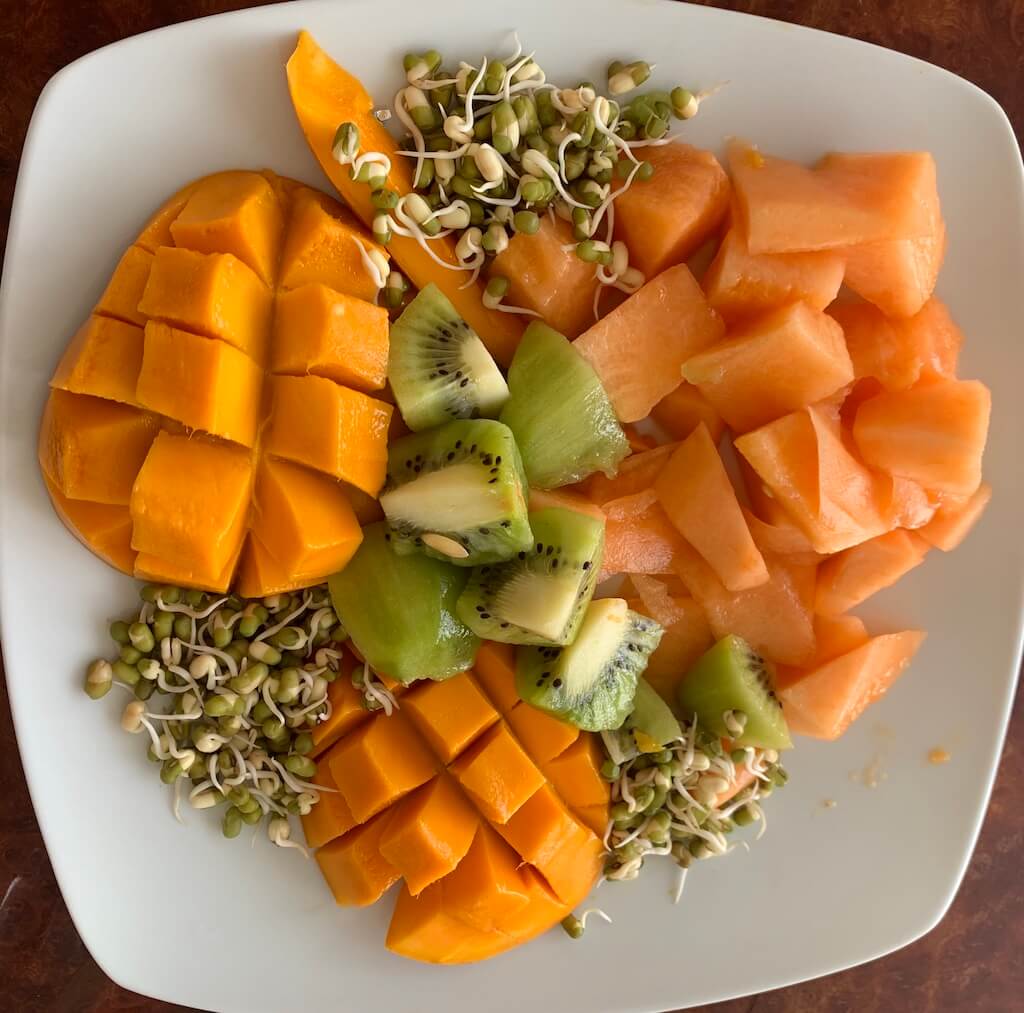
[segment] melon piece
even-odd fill
[[[576,257],[572,226],[557,217],[542,216],[540,229],[533,235],[518,233],[512,237],[506,249],[495,257],[490,268],[491,277],[500,276],[508,279],[509,286],[505,301],[508,305],[521,307],[534,311],[551,327],[571,339],[583,333],[594,320],[594,297],[598,287],[594,266]]]
[[[532,512],[553,507],[571,510],[594,518],[604,524],[605,516],[602,510],[593,502],[582,495],[568,491],[564,488],[556,490],[529,489],[528,512]]]
[[[805,533],[816,552],[836,553],[884,532],[891,526],[881,509],[878,498],[878,480],[847,447],[837,426],[812,407],[786,416],[736,439],[735,445],[770,491],[774,500]]]
[[[795,303],[747,321],[731,331],[726,341],[689,359],[683,367],[683,377],[695,385],[732,429],[745,432],[827,397],[853,380],[854,372],[841,329],[831,317],[803,303]]]
[[[918,530],[920,537],[933,546],[947,552],[959,546],[980,518],[992,497],[992,486],[983,482],[974,493],[965,500],[954,500],[940,506],[930,521]]]
[[[710,309],[702,291],[684,263],[666,270],[645,284],[640,290],[586,331],[574,344],[575,349],[590,362],[606,390],[620,421],[633,422],[646,417],[656,403],[677,387],[683,362],[722,339],[725,329],[718,316]]]
[[[717,443],[721,438],[725,425],[721,417],[695,385],[684,381],[654,406],[651,411],[651,417],[663,431],[675,440],[685,439],[702,423],[706,426],[713,440]]]
[[[676,552],[684,541],[659,504],[656,493],[650,489],[612,501],[603,505],[606,521],[602,578],[621,573],[663,574],[672,572]]]
[[[733,141],[729,148],[729,162],[735,195],[734,210],[736,224],[753,254],[802,252],[835,249],[872,242],[918,238],[932,234],[933,228],[936,171],[933,157],[927,152],[894,153],[826,156],[817,170],[761,153],[743,142]]]
[[[597,472],[584,482],[587,496],[595,503],[602,505],[612,501],[646,491],[651,487],[676,448],[676,444],[667,444],[651,450],[633,454],[622,461],[616,475],[611,478]]]
[[[642,156],[654,166],[654,175],[646,182],[636,181],[615,199],[615,235],[629,246],[631,263],[649,279],[671,266],[686,260],[716,232],[728,213],[731,189],[728,177],[712,153],[678,142],[644,148]]]
[[[804,669],[783,665],[776,665],[773,681],[774,689],[778,691],[800,680],[808,671],[820,667],[830,661],[863,645],[870,639],[863,621],[858,617],[851,615],[826,616],[821,614],[813,616],[813,628],[815,636],[815,655]]]
[[[763,557],[754,542],[716,446],[702,424],[675,451],[654,484],[655,492],[665,513],[680,532],[711,566],[722,583],[729,591],[742,591],[765,583],[769,578]]]
[[[853,435],[860,452],[867,463],[891,474],[914,480],[928,489],[961,496],[973,495],[980,483],[982,457],[987,437],[991,400],[990,390],[981,382],[948,380],[899,392],[884,392],[860,405],[853,426]]]
[[[840,252],[826,250],[814,252],[752,255],[748,250],[744,237],[733,227],[726,235],[702,282],[710,304],[727,322],[794,302],[803,302],[817,310],[823,310],[833,302],[843,281],[844,259]]]
[[[879,507],[888,528],[919,529],[930,522],[940,505],[941,499],[938,494],[930,493],[917,482],[901,477],[876,473],[876,483]]]
[[[832,556],[819,567],[815,603],[816,611],[826,615],[837,615],[847,612],[877,592],[891,585],[922,562],[929,545],[912,533],[898,529],[876,537]]]
[[[820,561],[823,556],[816,552],[806,534],[780,509],[772,522],[763,520],[750,510],[743,508],[743,514],[755,544],[762,552],[786,558],[789,562],[801,565],[813,565]]]
[[[885,693],[909,664],[925,637],[924,631],[911,630],[875,637],[855,649],[803,674],[799,679],[778,691],[791,732],[821,739],[833,740],[839,737],[862,712]]]

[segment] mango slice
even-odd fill
[[[501,723],[490,732],[485,734],[477,745],[458,759],[451,768],[461,784],[487,818],[496,823],[506,823],[526,801],[544,782],[543,775],[509,731],[505,723]]]
[[[137,405],[136,387],[143,360],[143,330],[134,324],[94,315],[86,321],[69,344],[51,380],[51,387],[79,394],[85,394],[130,405]]]
[[[384,815],[329,843],[316,852],[316,859],[339,906],[366,906],[375,902],[399,877],[399,872],[380,854],[380,840],[389,818]]]
[[[499,714],[469,674],[464,673],[441,682],[427,682],[414,688],[403,697],[402,706],[431,748],[446,763],[450,763],[485,730],[498,720]]]
[[[95,309],[95,313],[143,327],[147,317],[137,309],[149,278],[153,260],[153,253],[134,244],[128,248],[122,257]]]

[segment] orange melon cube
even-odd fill
[[[574,344],[575,349],[588,360],[604,386],[619,419],[624,422],[633,422],[645,418],[656,404],[678,386],[683,364],[695,354],[720,341],[724,334],[723,322],[709,307],[702,291],[684,263],[664,271],[649,281],[637,292],[591,327]]]
[[[548,490],[529,489],[528,508],[529,512],[555,507],[566,509],[581,513],[598,520],[603,524],[605,520],[604,514],[600,507],[582,495],[562,489]],[[601,473],[595,473],[605,478]]]
[[[728,322],[795,302],[802,302],[821,312],[833,302],[843,281],[844,259],[840,252],[826,250],[814,252],[752,255],[748,250],[743,236],[735,228],[727,232],[702,282],[709,304]]]
[[[647,615],[661,623],[664,631],[661,641],[649,660],[643,676],[665,700],[674,704],[676,690],[683,675],[714,642],[708,620],[701,605],[691,597],[671,597],[671,618],[661,618],[653,613],[660,610],[652,608],[647,597],[628,600],[630,609]]]
[[[826,398],[853,380],[854,372],[841,329],[831,317],[803,303],[795,303],[747,321],[731,331],[726,341],[689,359],[683,367],[684,378],[696,386],[731,428],[738,432],[746,432],[792,411]]]
[[[815,603],[817,611],[826,615],[839,615],[855,607],[879,591],[894,584],[897,580],[922,562],[928,548],[927,543],[908,532],[898,529],[868,540],[830,557],[819,567]]]
[[[764,584],[769,578],[763,557],[754,542],[717,448],[702,424],[675,451],[653,486],[663,510],[682,535],[705,558],[728,591],[741,591]]]
[[[109,317],[142,327],[147,320],[138,308],[148,280],[154,255],[136,244],[125,251],[94,310],[97,315]]]
[[[440,881],[414,897],[404,885],[398,896],[386,936],[386,947],[392,952],[411,959],[438,964],[455,964],[485,959],[513,945],[512,940],[499,933],[477,929],[458,919],[447,910]]]
[[[764,521],[749,510],[744,509],[744,516],[755,543],[763,553],[784,557],[787,561],[800,564],[815,564],[821,560],[821,555],[815,551],[806,534],[781,510],[774,511],[772,522]]]
[[[273,285],[281,239],[284,228],[284,215],[278,197],[270,183],[256,172],[222,172],[200,181],[189,197],[181,212],[169,227],[176,246],[204,253],[232,254],[255,272],[266,285]]]
[[[583,732],[569,748],[543,766],[543,771],[562,800],[574,811],[594,806],[607,806],[610,795],[610,786],[601,775],[600,769],[605,757],[599,737]]]
[[[334,780],[357,822],[361,824],[432,778],[437,770],[437,764],[407,718],[399,711],[389,716],[379,716],[359,726],[334,746],[327,758]]]
[[[473,747],[459,757],[450,767],[461,785],[487,819],[496,823],[505,823],[544,782],[543,776],[519,743],[512,735],[503,721],[484,733]]]
[[[426,887],[452,872],[467,854],[481,822],[473,807],[450,778],[442,774],[414,792],[397,805],[388,817],[379,845],[381,855],[402,874],[410,894],[416,896]]]
[[[620,573],[663,574],[672,572],[675,556],[684,540],[664,512],[653,489],[617,499],[602,505],[606,515],[605,541],[602,568],[603,577]]]
[[[947,552],[957,548],[980,518],[992,497],[992,487],[986,483],[981,483],[976,491],[966,500],[953,501],[940,506],[932,519],[918,530],[920,537],[933,546]]]
[[[302,578],[309,576],[322,578],[343,568],[362,542],[362,531],[346,496],[335,481],[288,462],[267,457],[261,460],[257,473],[252,529],[261,543],[288,572]]]
[[[963,496],[973,495],[981,482],[981,461],[987,437],[991,400],[989,389],[981,382],[948,380],[899,392],[885,392],[862,403],[858,409],[853,427],[853,435],[859,450],[867,463],[889,473],[916,481],[928,489]]]
[[[564,249],[575,245],[571,226],[560,219],[542,216],[539,230],[533,235],[518,233],[512,236],[506,249],[494,258],[490,271],[492,277],[499,276],[509,279],[509,287],[504,302],[509,305],[533,310],[551,327],[571,340],[583,333],[594,321],[594,297],[598,287],[594,266],[579,259],[573,249]]]
[[[678,142],[644,148],[642,157],[654,166],[654,175],[646,182],[636,181],[615,200],[615,235],[628,246],[632,263],[649,278],[687,259],[716,232],[728,213],[731,189],[728,177],[712,153]]]
[[[376,496],[384,483],[387,461],[387,432],[393,409],[390,405],[320,377],[311,376],[297,377],[273,376],[268,379],[272,396],[271,420],[265,439],[265,448],[269,453],[342,479],[371,496]]]
[[[183,248],[161,247],[156,253],[139,309],[146,316],[210,338],[219,338],[243,352],[260,365],[264,363],[271,322],[272,302],[271,291],[247,265],[231,254],[204,254]]]
[[[487,729],[499,719],[498,713],[469,673],[463,673],[440,682],[429,682],[415,687],[403,696],[402,707],[433,751],[446,764],[451,763]]]
[[[71,500],[64,496],[54,482],[44,473],[44,479],[55,510],[62,521],[79,541],[105,561],[125,573],[132,573],[136,554],[131,547],[131,514],[125,506],[94,503],[82,500]]]
[[[373,820],[328,843],[315,852],[315,858],[339,906],[367,906],[376,902],[401,875],[380,853],[380,842],[388,821],[387,815],[382,815]]]
[[[331,706],[330,717],[314,725],[311,732],[314,744],[311,754],[314,758],[323,754],[341,738],[358,725],[369,719],[371,714],[362,704],[361,694],[352,683],[352,673],[358,663],[348,651],[343,651],[338,647],[340,653],[338,677],[328,686],[327,696]],[[330,767],[324,763],[318,770],[318,774]]]
[[[189,428],[199,430],[251,448],[255,443],[258,426],[263,373],[257,364],[241,351],[225,342],[200,336],[151,320],[146,326],[141,369],[135,394],[142,406],[180,422]]]
[[[575,742],[579,735],[579,729],[548,714],[521,700],[507,715],[508,724],[529,755],[538,763],[544,763],[558,755]]]
[[[84,394],[137,406],[136,386],[143,359],[143,332],[140,327],[114,319],[93,315],[83,324],[67,347],[50,383],[51,387],[79,394]]]
[[[675,449],[676,444],[667,444],[653,449],[633,454],[622,461],[615,476],[610,478],[602,473],[596,473],[588,478],[584,484],[587,494],[592,501],[602,506],[613,501],[643,493],[651,488]]]
[[[779,691],[788,725],[794,733],[829,740],[837,739],[862,712],[885,693],[909,664],[926,636],[923,631],[912,630],[873,638],[862,645],[806,673],[796,681]]]
[[[332,790],[321,791],[319,801],[304,815],[300,817],[307,845],[312,848],[318,848],[343,835],[358,825],[342,795],[338,791],[328,764],[320,764],[316,774],[316,783],[326,789]]]
[[[287,237],[281,256],[279,283],[282,289],[293,289],[308,284],[322,284],[338,292],[371,302],[376,298],[378,286],[363,262],[363,252],[377,251],[387,259],[388,254],[385,249],[365,238],[365,232],[342,205],[325,195],[309,189],[301,189],[294,195]]]
[[[150,413],[102,399],[54,390],[47,400],[40,429],[38,453],[41,469],[67,499],[125,506],[129,503],[135,478],[159,429],[159,419]]]
[[[800,680],[808,670],[813,670],[865,644],[870,639],[863,621],[855,616],[847,614],[835,616],[815,615],[813,621],[815,640],[815,652],[805,669],[783,665],[776,665],[773,681],[774,690],[778,691]]]
[[[496,642],[484,641],[478,650],[474,665],[474,674],[493,704],[502,715],[506,714],[520,702],[515,684],[516,658],[516,650],[514,646]]]
[[[298,376],[315,374],[364,391],[380,390],[385,384],[389,349],[388,310],[318,284],[309,284],[281,294],[277,298],[275,334],[270,363],[272,372]]]

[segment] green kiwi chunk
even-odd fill
[[[572,642],[595,588],[603,551],[604,525],[594,517],[559,507],[551,507],[529,513],[529,524],[533,534],[531,544],[506,563],[476,567],[455,608],[461,620],[482,638],[516,644],[564,645]]]
[[[625,721],[625,726],[633,735],[639,749],[643,752],[653,752],[681,738],[682,730],[679,722],[668,705],[645,679],[639,678],[632,711]]]
[[[465,567],[507,560],[532,545],[533,539],[527,517],[525,478],[519,453],[509,428],[494,420],[460,420],[397,440],[389,450],[388,474],[380,502],[392,531],[394,546],[398,552],[417,551]]]
[[[511,428],[520,449],[530,486],[541,489],[549,489],[577,482],[598,470],[613,476],[619,463],[629,453],[629,446],[609,399],[594,370],[563,336],[544,324],[533,322],[528,327],[515,353],[509,372],[510,395],[499,418]]]
[[[454,607],[469,572],[418,553],[402,555],[394,551],[386,524],[382,522],[364,528],[364,540],[344,570],[328,579],[333,607],[356,648],[372,668],[406,684],[418,679],[443,680],[472,667],[480,640],[454,616]]]
[[[792,745],[782,706],[775,693],[768,664],[746,641],[734,634],[721,639],[695,663],[681,681],[677,691],[678,703],[686,715],[696,715],[699,726],[721,737],[730,739],[736,746],[787,749]],[[738,732],[737,718],[742,726],[742,732]],[[732,721],[726,719],[728,712],[732,712]]]
[[[575,640],[567,647],[520,647],[517,657],[516,687],[521,699],[583,730],[597,731],[618,729],[633,709],[638,680],[662,635],[662,629],[655,621],[631,611],[623,599],[602,599],[590,602]]]
[[[508,396],[508,386],[499,368],[476,332],[459,316],[451,302],[435,284],[428,284],[409,304],[391,328],[388,375],[402,417],[411,430],[420,431],[456,419],[476,417],[497,417]]]

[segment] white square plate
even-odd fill
[[[1019,151],[1003,111],[979,89],[937,68],[862,43],[747,16],[673,3],[519,0],[515,23],[475,0],[410,5],[394,0],[322,0],[240,12],[145,34],[92,54],[57,74],[39,101],[21,164],[2,289],[2,603],[7,674],[26,773],[57,877],[80,934],[108,975],[134,991],[204,1009],[255,1013],[303,1008],[474,1011],[560,1010],[565,1013],[676,1008],[769,989],[869,960],[920,937],[942,917],[960,881],[988,799],[1016,678],[1021,634],[1024,382],[1024,194]],[[83,664],[106,645],[103,620],[133,601],[133,586],[79,547],[52,513],[35,463],[35,439],[47,381],[59,355],[147,214],[180,183],[220,168],[266,166],[326,187],[291,112],[283,68],[301,26],[388,102],[404,50],[434,46],[453,56],[506,50],[514,27],[556,80],[599,79],[608,58],[641,56],[659,64],[658,79],[701,87],[730,82],[681,133],[695,143],[717,148],[730,133],[747,137],[774,153],[810,160],[827,149],[930,149],[935,155],[951,244],[939,291],[968,335],[961,372],[991,385],[995,404],[985,471],[996,492],[986,518],[960,552],[931,554],[925,565],[862,611],[876,631],[922,625],[931,635],[907,676],[836,745],[801,740],[789,763],[792,783],[770,801],[770,832],[756,847],[694,869],[680,908],[668,901],[671,867],[649,869],[635,886],[604,886],[598,900],[616,919],[573,945],[557,932],[484,965],[439,969],[395,958],[382,947],[390,900],[362,912],[335,909],[314,865],[261,841],[225,842],[209,814],[191,814],[187,828],[176,825],[139,741],[119,733],[114,705],[88,703],[79,686]],[[877,760],[887,777],[872,791],[849,776]],[[931,768],[924,757],[933,745],[950,749],[952,763]]]

